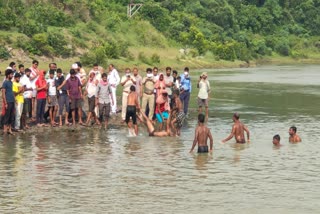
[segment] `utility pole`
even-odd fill
[[[127,11],[127,16],[130,18],[134,16],[143,5],[144,4],[139,3],[135,4],[137,3],[134,3],[134,0],[130,0],[130,3],[128,4]]]

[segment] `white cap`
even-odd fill
[[[73,63],[75,64],[72,64],[71,68],[74,69],[78,69],[79,68],[77,63]]]

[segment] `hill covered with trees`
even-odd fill
[[[175,60],[208,56],[217,60],[235,60],[248,61],[270,56],[286,56],[296,58],[306,58],[320,55],[320,0],[176,0],[136,0],[135,3],[143,3],[143,6],[133,18],[127,18],[127,5],[130,0],[0,0],[0,59],[10,58],[10,49],[20,49],[30,56],[44,55],[50,57],[61,57],[66,58],[78,56],[85,63],[99,62],[101,64],[106,64],[108,59],[121,59],[127,62],[150,64],[159,63],[164,57],[159,55],[158,50],[171,48],[188,50],[184,56],[177,51]]]

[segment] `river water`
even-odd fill
[[[139,137],[129,137],[126,129],[110,128],[107,132],[99,130],[84,130],[72,132],[53,132],[1,137],[0,152],[0,213],[201,213],[320,213],[320,163],[319,146],[320,66],[271,66],[258,68],[208,71],[214,93],[211,101],[209,125],[214,138],[214,151],[212,155],[200,155],[187,153],[191,147],[196,121],[195,115],[191,115],[183,130],[181,138],[149,138],[143,130]],[[234,111],[240,112],[240,118],[251,130],[251,144],[242,146],[235,145],[233,140],[223,145],[219,142],[230,133],[232,122],[231,118]],[[297,126],[302,143],[294,145],[288,143],[288,130],[291,125]],[[283,147],[277,148],[272,147],[272,136],[280,133]]]

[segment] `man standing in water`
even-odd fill
[[[231,139],[233,137],[235,137],[236,143],[238,143],[242,144],[246,143],[245,136],[244,137],[244,132],[248,133],[247,134],[247,141],[250,142],[250,133],[247,127],[239,120],[240,116],[238,113],[234,113],[233,118],[234,124],[232,130],[230,134],[227,138],[222,141],[224,143]]]
[[[301,142],[301,138],[296,134],[297,130],[298,129],[294,126],[292,126],[291,128],[290,126],[289,133],[290,136],[289,137],[289,142],[292,143],[297,143]]]
[[[130,86],[130,91],[127,98],[127,103],[126,110],[125,121],[127,124],[129,129],[131,129],[130,124],[129,126],[130,117],[132,118],[132,122],[134,126],[134,129],[135,135],[138,135],[138,130],[136,113],[138,109],[139,112],[140,108],[138,95],[136,92],[136,87],[133,85]]]
[[[199,114],[198,117],[198,125],[196,128],[195,132],[195,136],[192,147],[190,151],[190,153],[192,153],[197,143],[198,143],[198,153],[208,153],[209,151],[211,152],[213,151],[213,138],[210,129],[204,125],[205,120],[205,116],[203,114]],[[207,141],[209,137],[210,141],[210,150],[208,149]]]

